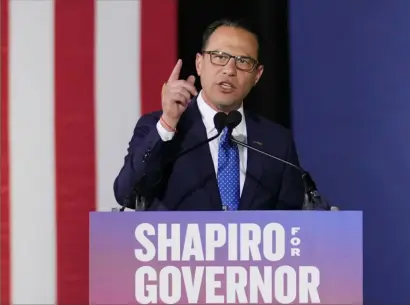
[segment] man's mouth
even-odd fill
[[[230,90],[235,89],[234,85],[229,82],[223,81],[224,82],[220,82],[219,84],[223,89]]]

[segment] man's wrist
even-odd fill
[[[160,122],[163,127],[168,131],[172,132],[176,132],[176,127],[179,121],[171,119],[164,115],[163,114],[160,118]]]

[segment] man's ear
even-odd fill
[[[262,75],[264,70],[264,66],[263,65],[259,65],[256,69],[257,69],[256,74],[255,80],[254,82],[254,86],[256,86],[256,85],[259,81]]]
[[[199,77],[201,74],[203,62],[203,58],[202,54],[198,53],[196,55],[195,66],[196,64],[196,70]]]

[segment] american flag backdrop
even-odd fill
[[[160,89],[176,62],[176,0],[1,0],[1,268],[1,304],[88,304],[88,212],[94,210],[107,211],[116,206],[113,194],[113,181],[122,164],[133,129],[140,115],[160,107]]]

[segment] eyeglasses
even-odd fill
[[[210,55],[210,59],[213,64],[220,66],[224,66],[229,62],[231,58],[235,58],[235,64],[238,69],[248,72],[250,72],[260,63],[254,59],[250,57],[244,56],[234,56],[224,52],[218,51],[203,51],[203,53],[208,54]]]

